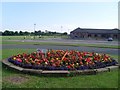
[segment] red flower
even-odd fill
[[[56,66],[60,66],[60,62],[58,60],[55,64]]]
[[[34,59],[35,57],[35,56],[31,54],[30,57]]]
[[[81,57],[80,55],[79,60],[82,60],[82,56]]]
[[[63,61],[67,61],[67,58],[64,58]]]
[[[53,58],[52,60],[49,61],[53,63],[54,61],[54,60]]]
[[[30,62],[34,64],[35,64],[35,61]]]
[[[105,55],[105,58],[108,59],[110,57],[107,55]]]
[[[19,62],[21,62],[23,61],[19,58],[17,58],[18,63]]]
[[[23,57],[27,57],[27,54],[23,53]]]
[[[40,63],[38,62],[35,64],[40,65]]]
[[[72,60],[75,60],[75,56],[72,56]]]
[[[52,66],[56,67],[56,64],[54,63],[53,62]]]
[[[89,57],[85,59],[87,60],[85,61],[90,62],[91,60],[91,58]]]
[[[93,56],[92,52],[91,54],[90,52],[89,56]]]
[[[50,52],[48,52],[47,55],[49,58],[51,56]]]
[[[21,56],[19,53],[18,57],[20,58]]]
[[[88,65],[93,65],[96,63],[94,62],[102,61],[102,62],[104,61],[105,62],[109,60],[111,60],[110,56],[106,55],[107,54],[102,54],[86,52],[80,52],[72,50],[68,51],[69,50],[63,51],[65,50],[49,50],[46,54],[42,52],[41,51],[37,53],[38,52],[34,52],[30,54],[24,54],[26,53],[15,55],[17,56],[12,56],[12,59],[15,60],[20,61],[18,62],[28,63],[40,65],[45,64],[48,66],[52,66],[51,65],[55,67],[62,65],[60,66],[64,65],[62,64],[66,65],[67,68],[75,68],[77,65],[77,67],[81,65],[83,65],[83,66],[87,64]]]
[[[83,65],[82,61],[80,61],[80,65]]]
[[[83,56],[86,56],[87,52],[83,52]]]
[[[72,67],[69,65],[66,67],[70,69]]]
[[[104,56],[104,61],[108,61],[109,60],[105,57]]]
[[[97,57],[93,57],[95,58],[93,59],[98,61],[98,58]]]

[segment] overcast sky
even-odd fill
[[[36,30],[40,30],[44,31],[45,30],[63,32],[69,32],[78,27],[85,28],[102,28],[107,29],[118,28],[118,2],[2,2],[2,29],[3,31],[7,29],[8,30],[20,31],[20,30],[24,31],[28,30],[30,31],[34,31],[34,22],[36,25]],[[61,27],[62,25],[62,29]]]

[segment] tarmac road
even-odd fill
[[[100,40],[80,40],[66,39],[54,39],[48,38],[50,39],[40,40],[5,40],[8,41],[15,41],[24,42],[22,41],[27,42],[59,42],[69,44],[97,44],[110,45],[118,45],[118,41],[114,41]]]
[[[15,49],[15,48],[19,49],[23,48],[21,49],[29,49],[33,48],[34,49],[39,49],[37,48],[42,49],[60,49],[67,50],[65,49],[69,50],[73,50],[86,51],[93,52],[102,53],[114,55],[118,55],[118,50],[120,49],[114,49],[106,48],[102,48],[88,47],[78,46],[80,47],[68,46],[60,46],[46,45],[43,46],[39,45],[12,45],[8,44],[10,45],[2,45],[2,49]]]

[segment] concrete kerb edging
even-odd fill
[[[6,59],[1,61],[3,62],[2,63],[10,68],[11,68],[18,71],[25,73],[38,74],[40,75],[45,74],[73,74],[78,75],[76,74],[83,75],[93,75],[103,72],[109,72],[115,69],[120,68],[120,65],[118,64],[113,66],[109,66],[104,68],[95,69],[81,70],[67,71],[69,70],[50,70],[52,71],[48,70],[42,70],[38,69],[40,70],[34,69],[28,69],[17,66],[11,63]]]

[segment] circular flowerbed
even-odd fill
[[[92,52],[84,52],[72,50],[54,50],[50,49],[49,51],[49,49],[45,52],[41,51],[43,50],[38,50],[35,52],[28,54],[27,53],[19,54],[15,56],[10,57],[8,60],[10,62],[21,67],[26,68],[38,69],[47,70],[77,70],[94,69],[103,68],[107,66],[110,66],[118,64],[115,60],[108,55],[106,54],[100,54]]]

